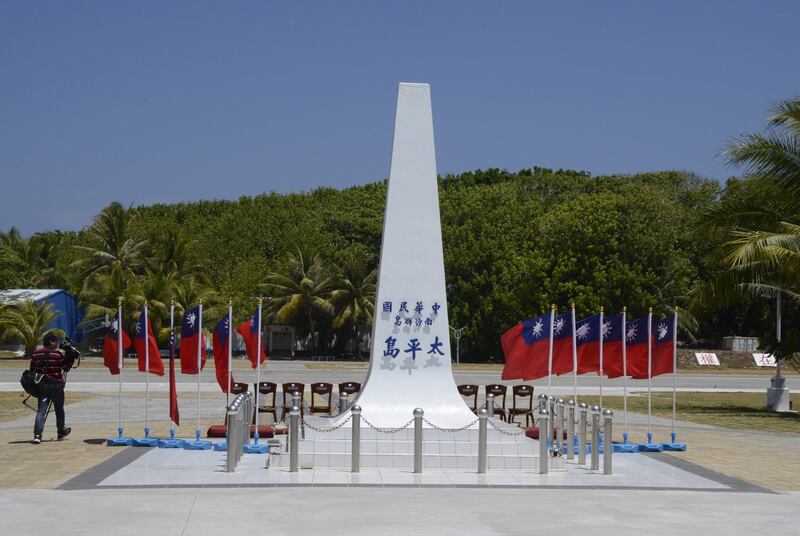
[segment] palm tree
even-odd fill
[[[146,240],[136,240],[130,236],[129,228],[135,213],[132,208],[125,209],[120,203],[115,202],[104,208],[95,219],[88,231],[94,246],[73,246],[82,254],[82,258],[74,263],[87,276],[97,273],[105,274],[111,272],[116,267],[132,274],[138,273],[145,261],[145,248],[147,244]]]
[[[777,103],[768,121],[769,131],[765,134],[744,134],[731,140],[723,153],[730,164],[744,167],[747,176],[744,180],[731,182],[728,187],[730,195],[702,216],[697,231],[704,235],[718,238],[721,243],[715,254],[717,271],[714,277],[694,294],[693,305],[696,310],[740,302],[749,298],[778,298],[785,295],[800,303],[800,98]],[[778,344],[772,349],[778,362],[775,378],[780,378],[780,362],[798,349]]]
[[[53,332],[63,338],[64,332],[59,329],[47,328],[60,314],[54,310],[54,306],[47,302],[38,305],[32,300],[24,300],[5,308],[0,323],[4,329],[3,339],[10,341],[21,342],[25,348],[25,356],[29,358],[46,333]]]
[[[330,297],[331,278],[327,273],[319,254],[298,248],[295,254],[288,254],[285,271],[273,271],[267,275],[265,287],[271,297],[268,308],[276,322],[283,324],[291,324],[304,327],[312,339],[313,348],[316,354],[317,346],[315,320],[320,317],[330,318],[334,310]]]
[[[119,298],[123,297],[123,306],[128,313],[134,313],[136,308],[143,301],[138,279],[120,266],[116,264],[108,273],[96,272],[88,276],[79,295],[81,304],[87,307],[86,317],[91,318],[106,315],[110,316],[116,314]],[[125,315],[130,320],[135,317],[131,314]]]
[[[355,254],[350,254],[344,258],[343,262],[338,266],[337,273],[333,279],[330,300],[334,308],[333,327],[337,329],[350,327],[353,331],[355,336],[356,358],[361,360],[361,338],[366,329],[373,321],[374,304],[376,289],[377,272],[375,268],[369,269],[363,257]]]

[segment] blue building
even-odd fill
[[[48,327],[61,329],[73,340],[80,341],[82,335],[79,325],[83,319],[84,313],[78,306],[76,297],[62,289],[7,289],[0,291],[0,303],[11,304],[26,300],[33,300],[36,304],[51,303],[58,315]]]

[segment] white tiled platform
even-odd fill
[[[99,487],[182,486],[363,486],[522,487],[573,487],[729,490],[726,485],[644,455],[614,455],[614,474],[610,476],[592,472],[582,466],[567,461],[567,471],[542,475],[529,471],[501,471],[479,475],[474,471],[425,468],[423,474],[414,474],[410,470],[388,469],[373,469],[354,474],[346,470],[326,469],[312,469],[291,473],[284,468],[265,469],[267,455],[244,455],[235,473],[225,473],[225,452],[152,449],[128,465],[99,482]]]

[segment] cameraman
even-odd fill
[[[72,431],[65,426],[64,397],[64,390],[65,382],[63,373],[71,368],[71,364],[58,349],[58,337],[53,333],[47,333],[43,339],[44,346],[38,349],[33,353],[30,366],[30,371],[44,376],[41,382],[38,395],[38,409],[35,421],[33,444],[40,444],[49,405],[52,400],[55,410],[59,440],[63,439]]]

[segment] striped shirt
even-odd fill
[[[61,372],[70,368],[63,354],[55,350],[41,347],[34,352],[31,359],[30,368],[32,372],[45,375],[51,382],[54,381],[62,385],[65,383]]]

